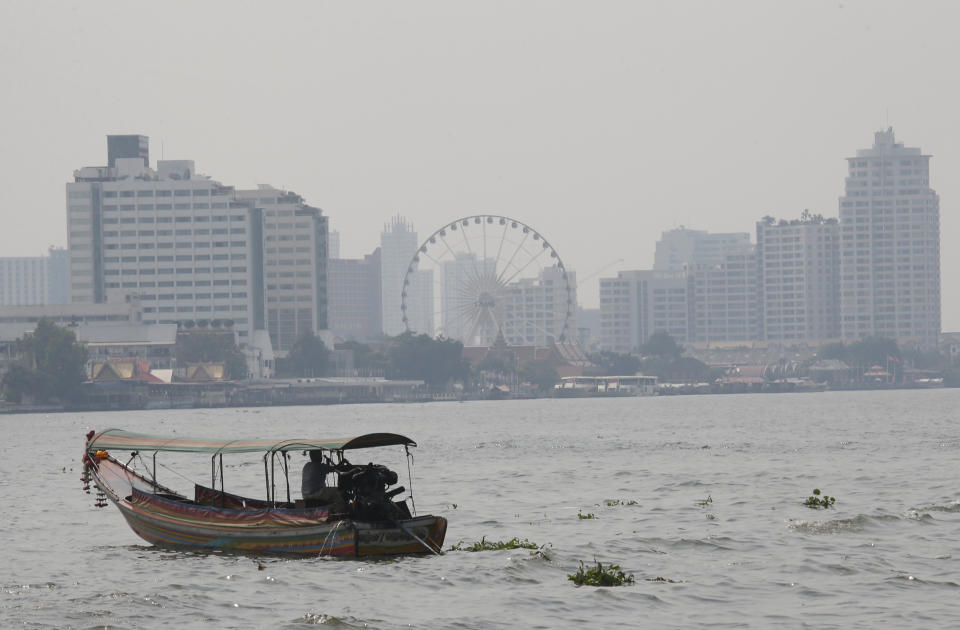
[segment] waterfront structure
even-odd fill
[[[68,281],[67,274],[67,254],[66,249],[51,247],[48,256],[36,257],[8,257],[0,258],[0,306],[28,306],[66,303],[66,298]]]
[[[71,328],[82,325],[113,326],[126,327],[140,325],[143,320],[142,304],[134,296],[125,300],[112,303],[88,304],[77,304],[0,307],[0,340],[14,340],[34,331],[40,319],[47,319],[56,325]]]
[[[329,330],[336,338],[366,342],[374,341],[382,336],[381,307],[381,251],[379,247],[372,253],[367,255],[362,259],[341,259],[331,258],[328,262],[328,278]]]
[[[681,271],[695,265],[721,265],[729,253],[750,251],[752,247],[749,233],[712,233],[705,231],[680,228],[664,231],[656,245],[653,271]]]
[[[265,280],[263,296],[265,303],[265,319],[274,351],[280,356],[286,355],[300,336],[306,333],[316,334],[328,327],[327,296],[327,271],[328,219],[320,209],[305,204],[303,198],[293,192],[280,190],[268,185],[262,185],[254,190],[239,190],[234,194],[237,200],[251,205],[263,219],[262,238],[262,267]]]
[[[813,215],[805,210],[800,219],[788,221],[766,217],[757,223],[757,254],[759,274],[761,340],[788,345],[803,343],[818,345],[840,338],[839,279],[840,227],[837,219]]]
[[[217,320],[232,326],[239,346],[250,356],[270,356],[266,337],[255,333],[265,328],[262,211],[253,201],[238,198],[233,188],[197,173],[193,160],[162,160],[150,169],[145,142],[116,142],[111,135],[108,140],[110,166],[83,167],[74,172],[74,181],[66,184],[70,278],[70,300],[72,304],[121,303],[135,296],[142,304],[144,325]]]
[[[600,278],[600,349],[623,353],[635,351],[645,344],[652,334],[662,332],[669,334],[678,342],[687,342],[689,337],[688,273],[684,270],[665,271],[653,270],[620,271],[616,278]]]
[[[839,201],[841,239],[840,252],[840,284],[841,336],[848,341],[873,336],[881,336],[925,348],[935,348],[941,324],[939,198],[929,183],[929,162],[931,156],[897,142],[892,128],[876,133],[872,148],[858,150],[855,156],[848,158],[848,174],[845,181],[845,193]]]

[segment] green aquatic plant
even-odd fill
[[[592,513],[588,513],[584,514],[582,511],[578,511],[578,519],[585,520],[596,519],[597,517]]]
[[[713,503],[712,496],[708,494],[708,496],[704,499],[697,502],[697,505],[701,507],[706,507],[711,504]]]
[[[816,488],[812,492],[812,496],[808,497],[802,504],[812,509],[825,509],[833,506],[836,501],[835,497],[824,495],[821,497],[821,490]]]
[[[468,544],[461,540],[450,548],[451,551],[462,551],[475,552],[492,550],[519,549],[531,549],[535,550],[540,549],[540,546],[526,538],[522,539],[515,537],[507,541],[487,542],[484,537],[479,541],[477,541],[472,544]]]
[[[639,504],[638,500],[632,499],[625,501],[618,499],[613,500],[607,500],[605,503],[607,507],[624,506],[631,506]]]
[[[587,569],[582,561],[580,561],[580,566],[577,572],[572,574],[568,574],[568,579],[574,582],[578,586],[586,585],[593,586],[616,586],[634,583],[634,578],[632,574],[625,574],[619,565],[609,565],[605,568],[598,560],[595,567]]]
[[[675,583],[683,583],[683,580],[675,580],[667,578],[661,577],[657,577],[653,578],[646,578],[646,581],[652,582]]]

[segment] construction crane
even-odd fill
[[[608,263],[596,270],[587,275],[577,279],[576,288],[579,289],[580,285],[584,282],[593,278],[597,276],[611,267],[624,261],[624,258],[619,258]]]

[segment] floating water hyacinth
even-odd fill
[[[568,579],[574,582],[578,586],[588,585],[589,586],[599,586],[608,587],[634,583],[634,578],[632,574],[626,574],[622,571],[620,566],[611,564],[605,567],[597,560],[596,567],[587,569],[584,565],[583,561],[580,561],[580,566],[577,572],[572,574],[568,574]]]
[[[824,495],[821,497],[821,490],[816,488],[812,492],[812,496],[808,497],[803,504],[812,509],[825,509],[833,506],[836,501],[835,497]]]
[[[535,550],[540,548],[537,544],[525,538],[521,539],[516,537],[508,541],[487,542],[484,537],[479,541],[475,542],[471,545],[461,541],[451,547],[450,551],[462,551],[475,552],[493,550],[516,549],[531,549]]]

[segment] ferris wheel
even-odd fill
[[[548,346],[552,343],[567,340],[575,329],[576,291],[572,272],[568,272],[557,251],[538,231],[523,222],[505,216],[484,214],[464,217],[443,225],[424,240],[410,261],[404,279],[401,297],[402,318],[407,331],[437,335],[459,340],[468,346],[492,345],[500,338],[509,345]]]

